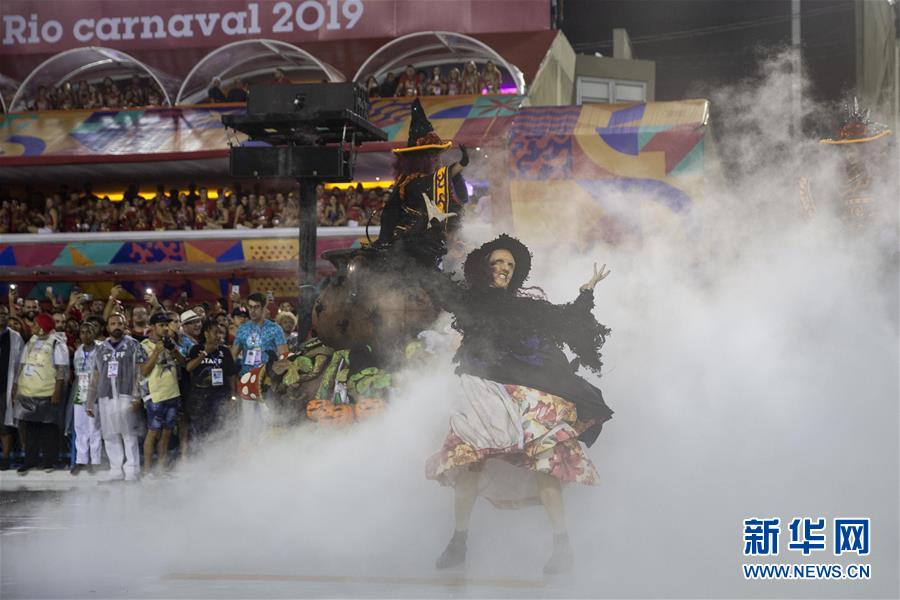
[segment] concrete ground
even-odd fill
[[[483,572],[478,569],[438,571],[429,566],[430,559],[422,562],[424,569],[416,573],[374,573],[351,563],[331,563],[293,569],[267,568],[257,562],[239,570],[223,566],[219,570],[184,557],[178,568],[159,573],[152,568],[134,570],[126,577],[120,572],[97,565],[87,582],[67,572],[67,542],[63,542],[47,558],[49,576],[36,580],[18,568],[17,558],[41,553],[34,549],[45,545],[56,547],[54,540],[78,537],[78,516],[100,502],[109,502],[119,496],[124,499],[137,496],[149,487],[167,485],[168,478],[145,480],[139,483],[98,483],[104,473],[71,475],[62,469],[49,474],[37,469],[21,477],[12,470],[0,474],[0,598],[274,598],[315,597],[342,598],[353,597],[394,598],[534,598],[550,596],[571,596],[552,581],[539,578],[526,579]],[[138,551],[139,543],[127,551]]]

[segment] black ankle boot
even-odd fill
[[[453,536],[442,554],[436,561],[436,568],[441,569],[450,568],[464,563],[467,549],[466,543],[467,537],[467,532],[455,531]]]
[[[553,553],[543,570],[545,575],[558,575],[570,572],[574,564],[574,555],[570,545],[568,535],[566,534],[556,534],[554,537],[554,544]]]

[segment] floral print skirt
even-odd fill
[[[595,468],[577,437],[592,424],[578,421],[575,405],[557,396],[528,387],[507,384],[502,386],[518,413],[519,442],[502,447],[481,447],[466,441],[455,431],[451,421],[451,428],[440,451],[430,457],[426,465],[426,476],[444,485],[453,485],[456,475],[463,470],[481,471],[479,493],[501,508],[512,508],[539,503],[534,477],[523,477],[527,471],[546,473],[564,482],[572,482],[597,486],[599,478]],[[485,411],[476,411],[480,416]]]

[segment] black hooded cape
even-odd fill
[[[556,395],[576,405],[579,421],[594,420],[592,424],[579,438],[589,446],[595,441],[605,423],[614,412],[605,404],[601,390],[576,374],[579,364],[599,373],[602,364],[599,350],[610,330],[595,320],[591,312],[594,305],[593,291],[582,291],[574,302],[557,306],[545,300],[502,289],[481,287],[475,288],[457,287],[454,283],[454,289],[445,288],[446,309],[455,315],[453,326],[464,335],[454,360],[458,365],[456,374],[468,374],[501,383],[525,386]],[[562,350],[565,344],[578,357],[570,363]]]

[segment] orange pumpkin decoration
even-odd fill
[[[319,422],[327,426],[341,427],[350,425],[355,421],[355,417],[353,407],[348,404],[335,404],[333,409],[330,415],[326,415],[325,419]]]
[[[319,399],[313,399],[307,405],[307,415],[309,419],[318,423],[321,425],[339,427],[351,424],[355,420],[353,408],[347,404],[335,404],[330,401]]]
[[[325,406],[326,401],[319,399],[314,399],[307,402],[306,410],[307,418],[317,423],[325,411]]]
[[[354,412],[357,419],[370,418],[382,414],[386,409],[386,402],[382,399],[378,397],[363,397],[358,399],[354,405]]]

